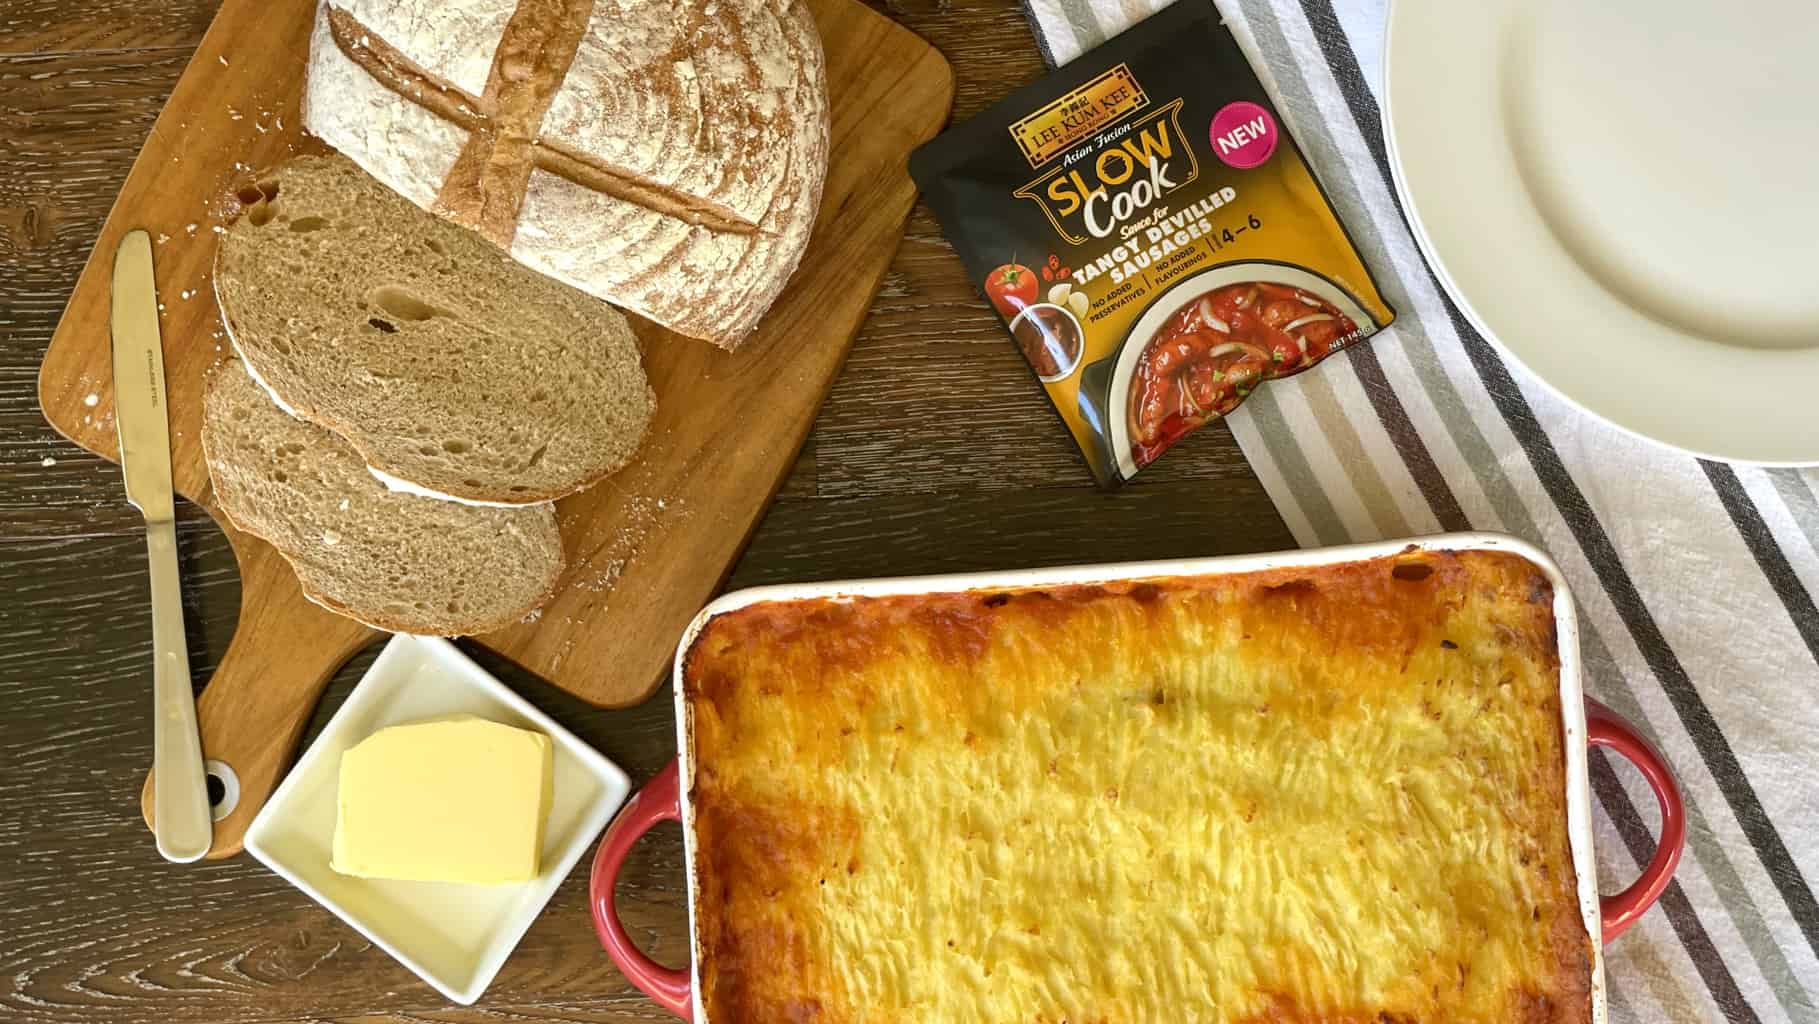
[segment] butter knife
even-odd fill
[[[150,236],[142,229],[125,234],[116,251],[111,296],[111,333],[115,408],[121,463],[128,501],[142,512],[147,528],[154,650],[153,687],[154,694],[153,813],[157,850],[167,861],[192,862],[206,855],[212,842],[212,819],[197,728],[178,578],[173,490],[165,384]]]

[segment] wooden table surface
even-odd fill
[[[585,905],[585,869],[570,877],[476,1008],[453,1007],[406,969],[248,857],[194,867],[162,863],[139,817],[138,796],[150,749],[149,622],[142,532],[113,468],[53,435],[35,405],[36,369],[77,273],[146,133],[213,14],[212,0],[0,0],[0,567],[0,1003],[0,1021],[629,1021],[670,1019],[620,978],[596,944]],[[784,491],[763,522],[729,585],[1230,553],[1292,547],[1292,539],[1225,429],[1206,428],[1121,492],[1099,493],[1047,401],[964,272],[928,208],[918,205],[884,286]],[[964,119],[1042,70],[1018,6],[985,0],[898,0],[879,7],[934,42],[958,72],[957,119]],[[674,755],[669,690],[628,711],[596,711],[481,654],[482,662],[642,781]],[[205,680],[227,642],[239,602],[233,555],[207,515],[188,505],[180,511],[186,615],[196,678]],[[680,831],[669,825],[646,839],[630,861],[618,897],[629,924],[658,959],[677,964],[685,958]],[[315,720],[322,723],[376,652],[370,649],[343,670]]]

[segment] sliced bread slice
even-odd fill
[[[473,233],[417,208],[339,156],[297,157],[241,198],[246,207],[222,237],[215,267],[216,292],[232,342],[259,382],[294,415],[340,434],[393,487],[487,505],[546,502],[585,488],[630,461],[654,412],[655,399],[641,368],[638,346],[623,315],[598,300],[523,267]]]
[[[293,418],[278,408],[235,360],[217,368],[205,392],[201,437],[217,503],[235,526],[272,544],[293,565],[305,595],[320,605],[383,630],[449,636],[487,632],[516,622],[547,599],[565,565],[553,507],[547,504],[508,508],[477,507],[390,491],[368,473],[363,457],[332,433]]]

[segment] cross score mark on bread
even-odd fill
[[[822,54],[811,18],[796,0],[451,0],[346,0],[321,7],[305,100],[305,126],[412,201],[476,230],[527,265],[685,334],[733,348],[750,333],[792,272],[809,237],[826,169],[827,115]]]
[[[541,167],[578,184],[644,205],[671,202],[690,220],[721,232],[752,233],[758,227],[714,202],[672,192],[535,134],[573,58],[592,0],[521,0],[506,28],[482,96],[471,96],[429,74],[387,41],[362,29],[347,10],[330,5],[326,15],[332,38],[342,54],[387,88],[471,132],[435,200],[435,211],[470,226],[503,248],[511,246],[532,167]],[[542,18],[557,9],[559,19],[546,25]]]

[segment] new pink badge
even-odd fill
[[[1240,169],[1251,169],[1263,164],[1273,155],[1278,145],[1279,133],[1276,122],[1269,112],[1259,105],[1248,101],[1235,101],[1224,106],[1212,119],[1209,129],[1209,137],[1214,153],[1229,166]]]

